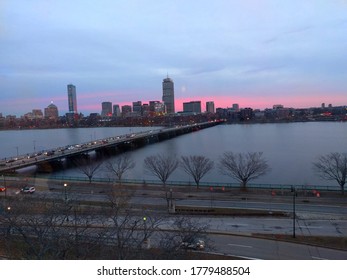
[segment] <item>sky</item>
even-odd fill
[[[0,113],[20,116],[34,109],[44,109],[52,102],[58,106],[60,116],[68,111],[67,83],[76,85],[78,110],[84,114],[101,113],[101,102],[106,101],[122,105],[131,105],[133,101],[162,100],[162,80],[168,76],[175,82],[176,111],[182,110],[182,102],[197,100],[215,102],[215,107],[226,108],[237,102],[241,107],[251,107],[255,109],[271,108],[275,104],[298,108],[318,107],[323,103],[335,106],[347,105],[347,0],[215,0],[211,1],[169,0],[73,0],[1,0],[0,5]]]

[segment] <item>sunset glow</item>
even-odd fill
[[[162,101],[162,81],[168,74],[175,84],[176,111],[181,111],[183,102],[200,100],[204,111],[206,101],[215,101],[215,107],[227,108],[236,103],[241,107],[260,109],[270,108],[275,104],[296,108],[319,107],[322,103],[342,106],[347,104],[347,88],[346,84],[347,70],[346,39],[347,17],[345,1],[283,1],[280,6],[276,0],[251,1],[230,0],[200,1],[198,6],[194,1],[139,1],[135,0],[123,1],[106,0],[101,4],[91,2],[87,6],[83,0],[69,1],[49,1],[4,0],[2,4],[2,32],[0,38],[2,57],[0,69],[0,111],[3,115],[14,114],[20,116],[34,109],[44,109],[53,101],[63,115],[68,109],[66,84],[76,85],[78,110],[85,115],[94,112],[101,113],[101,102],[107,101],[121,105],[130,105],[135,101],[147,102],[153,100]]]

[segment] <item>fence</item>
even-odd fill
[[[306,185],[284,184],[247,184],[247,190],[264,190],[289,191],[294,188],[298,192],[302,191],[304,192],[327,191],[331,191],[335,192],[341,190],[339,186],[323,185],[312,185],[304,184]],[[212,191],[223,190],[240,189],[240,183],[229,183],[207,182],[201,182],[199,185],[199,189],[208,188]],[[69,181],[82,182],[89,182],[89,179],[86,177],[62,176],[52,176],[36,175],[36,179],[37,178],[52,180]],[[124,179],[121,181],[123,184],[144,185],[154,185],[163,186],[162,182],[158,180],[144,180],[128,179]],[[187,181],[167,181],[166,184],[168,186],[197,187],[194,183]],[[99,183],[118,183],[120,182],[112,178],[93,178],[92,182]]]

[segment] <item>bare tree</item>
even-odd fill
[[[102,165],[103,162],[94,160],[88,156],[74,161],[74,164],[80,172],[87,176],[90,184],[92,182],[92,178],[96,175]]]
[[[109,207],[105,209],[105,215],[98,220],[105,224],[104,229],[98,237],[109,246],[105,246],[104,256],[108,258],[125,259],[138,259],[143,258],[149,246],[150,238],[158,229],[161,221],[160,217],[152,214],[146,213],[146,211],[139,211],[129,202],[133,195],[133,191],[118,189],[113,189],[109,194]]]
[[[185,172],[189,175],[192,176],[197,186],[197,188],[199,188],[199,184],[201,179],[209,172],[213,169],[214,163],[213,161],[203,156],[195,155],[193,156],[182,156],[181,158],[180,165]]]
[[[106,169],[113,173],[115,176],[118,182],[121,183],[122,178],[125,173],[135,167],[135,163],[132,159],[130,155],[126,153],[118,157],[114,160],[108,161],[106,164]]]
[[[335,152],[325,155],[319,156],[318,160],[313,163],[313,168],[319,175],[322,179],[329,180],[336,180],[340,187],[342,195],[344,195],[344,186],[346,182],[347,172],[347,153],[339,153]]]
[[[144,159],[144,167],[147,172],[151,175],[153,175],[160,179],[165,186],[166,182],[170,176],[176,169],[177,168],[179,163],[177,157],[173,156],[168,155],[168,156],[158,154],[158,155],[149,156]]]
[[[165,198],[167,202],[167,206],[169,207],[169,201],[168,192],[166,188],[166,183],[171,174],[176,170],[179,164],[179,162],[176,156],[169,155],[165,155],[157,154],[159,155],[154,155],[146,157],[144,160],[144,167],[147,173],[151,175],[153,175],[160,179],[164,186],[165,190]]]
[[[188,247],[181,247],[185,243],[193,243],[199,240],[203,240],[208,248],[212,248],[211,243],[207,236],[208,226],[206,223],[201,222],[198,218],[185,216],[172,217],[172,222],[170,226],[171,231],[161,231],[159,238],[159,247],[162,251],[161,258],[164,259],[187,259],[189,252],[185,249]]]
[[[7,255],[10,257],[29,259],[39,259],[60,258],[63,251],[60,247],[60,243],[63,235],[63,227],[61,227],[65,222],[63,218],[58,214],[61,209],[61,204],[54,202],[46,202],[44,198],[41,198],[41,201],[36,201],[31,199],[15,200],[11,200],[11,207],[1,217],[2,223],[7,226],[6,233],[6,243]]]
[[[237,153],[229,152],[225,152],[220,159],[219,164],[219,169],[221,174],[229,176],[239,181],[243,190],[246,190],[248,182],[261,176],[266,174],[270,169],[265,159],[262,158],[262,152]]]
[[[32,197],[27,197],[23,199],[12,199],[9,208],[4,212],[0,212],[0,252],[10,259],[87,259],[100,257],[100,252],[105,246],[100,239],[96,238],[101,228],[93,227],[93,223],[95,223],[95,208],[82,207],[78,204],[74,204],[72,208],[68,209],[69,213],[65,213],[65,206],[60,199],[56,200],[41,195],[39,200]],[[72,217],[68,222],[65,215]]]

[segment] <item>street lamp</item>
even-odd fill
[[[293,192],[293,238],[296,238],[296,234],[295,232],[296,226],[295,228],[296,218],[296,200],[297,192],[295,188],[295,187],[292,186],[291,189],[292,194]]]
[[[7,196],[6,180],[4,175],[3,174],[2,176],[4,184],[5,192],[4,190],[5,196],[5,200]]]
[[[67,186],[68,186],[65,182],[64,185],[64,190],[65,204],[67,204],[68,197],[67,196]]]
[[[173,197],[172,188],[170,188],[170,212],[172,209],[173,203],[172,199],[173,201]]]
[[[67,183],[64,183],[64,190],[65,206],[66,209],[65,210],[67,211],[68,195],[67,197],[67,187],[68,187]],[[69,213],[67,213],[66,216],[66,220],[69,221]]]

